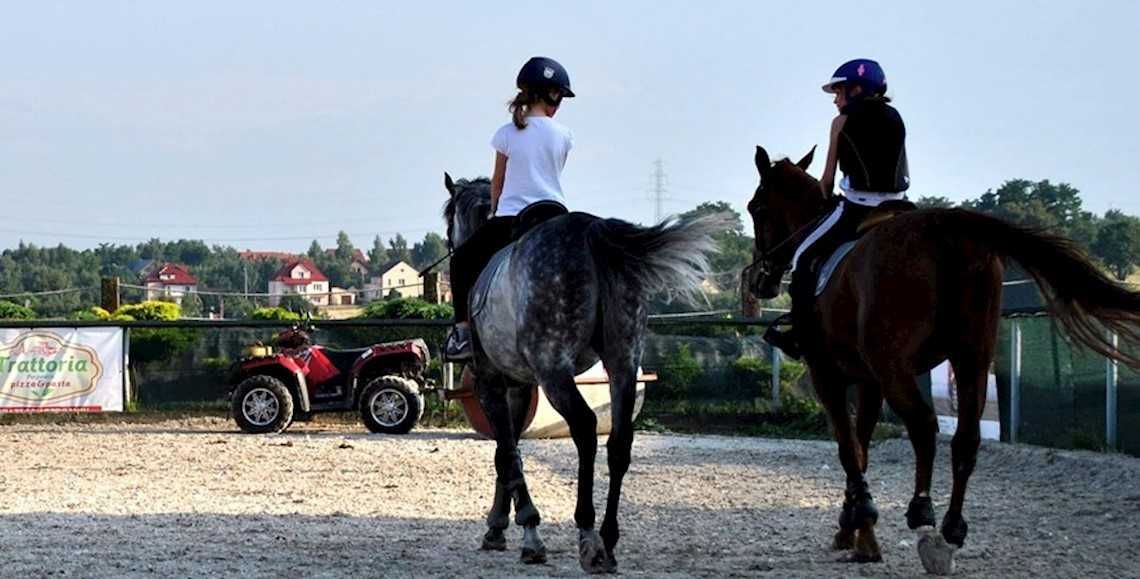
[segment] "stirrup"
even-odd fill
[[[786,356],[793,359],[800,359],[802,355],[796,334],[794,329],[782,332],[775,329],[774,325],[769,327],[763,334],[762,339],[772,346],[779,349]]]
[[[443,349],[442,355],[446,362],[461,362],[471,360],[473,356],[473,344],[471,330],[456,325],[448,336]]]
[[[793,325],[792,312],[787,312],[782,314],[775,319],[770,323],[769,328],[776,326],[785,325]]]

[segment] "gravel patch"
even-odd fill
[[[514,546],[504,553],[478,551],[493,484],[493,444],[464,431],[418,430],[406,436],[365,435],[357,425],[298,425],[284,435],[254,436],[237,433],[231,422],[210,417],[145,424],[11,425],[0,427],[0,489],[0,547],[4,554],[0,577],[176,577],[579,576],[574,523],[576,452],[570,440],[523,441],[522,448],[530,489],[544,520],[540,530],[549,550],[549,564],[527,567],[517,561],[521,530],[508,530]],[[872,448],[869,477],[880,511],[879,535],[885,562],[867,565],[842,564],[829,546],[842,497],[843,479],[833,442],[638,433],[622,500],[622,540],[617,553],[621,575],[635,577],[901,577],[923,575],[904,516],[913,478],[913,457],[907,440],[888,440]],[[989,443],[983,445],[967,499],[968,542],[958,556],[958,577],[1140,577],[1140,460],[1128,457]],[[942,440],[935,472],[935,506],[941,517],[949,497],[949,447]],[[596,502],[601,523],[607,470],[603,445],[599,452]]]

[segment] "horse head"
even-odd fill
[[[484,177],[454,181],[449,174],[445,173],[444,184],[449,193],[449,198],[444,207],[443,215],[447,225],[447,241],[449,249],[453,250],[465,241],[489,219],[491,206],[490,191],[490,180]]]
[[[779,294],[781,278],[790,267],[792,257],[798,244],[798,234],[822,212],[828,199],[821,190],[818,181],[806,172],[814,156],[814,147],[796,164],[785,158],[772,163],[766,150],[760,146],[756,146],[755,162],[759,175],[759,184],[747,207],[753,222],[755,239],[753,264],[744,271],[742,287],[746,304],[754,297],[770,300]]]

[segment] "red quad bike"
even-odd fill
[[[419,339],[377,344],[361,349],[337,350],[311,344],[309,333],[316,328],[295,325],[276,336],[277,351],[259,345],[250,349],[250,354],[235,364],[230,376],[232,415],[238,426],[247,433],[277,433],[286,430],[294,420],[309,420],[315,413],[359,410],[363,422],[372,433],[404,434],[410,431],[423,414],[423,389],[426,385],[423,375],[430,359],[426,343]]]

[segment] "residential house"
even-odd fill
[[[393,291],[401,297],[407,298],[414,297],[421,297],[424,292],[423,280],[419,276],[419,272],[409,264],[403,261],[391,264],[377,277],[373,277],[364,289],[364,298],[369,301],[373,300],[384,299]]]
[[[274,306],[279,305],[282,297],[288,295],[298,295],[305,298],[311,303],[318,306],[329,305],[330,291],[328,278],[316,266],[312,261],[306,258],[294,257],[286,262],[269,281],[269,303]]]
[[[349,264],[349,268],[355,280],[364,280],[367,276],[369,272],[369,261],[361,249],[354,249]],[[325,250],[326,254],[331,257],[335,256],[336,252],[336,248],[330,248]]]
[[[179,303],[185,294],[197,291],[198,280],[188,272],[185,266],[172,263],[164,263],[156,267],[151,268],[148,274],[144,278],[146,300],[153,300],[163,298],[172,298]]]

